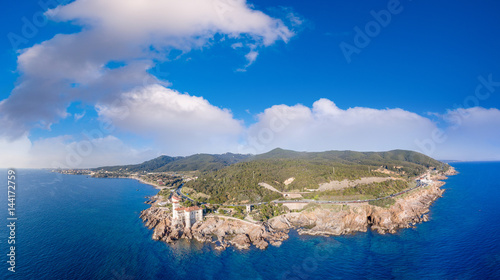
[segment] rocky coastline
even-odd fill
[[[370,229],[381,234],[394,233],[400,229],[413,227],[418,224],[429,220],[429,208],[444,192],[442,187],[447,176],[457,174],[453,168],[443,175],[433,176],[433,183],[426,187],[415,190],[397,198],[395,203],[387,208],[366,204],[348,204],[341,210],[324,209],[320,207],[300,212],[293,212],[272,218],[266,222],[256,223],[223,216],[207,215],[202,221],[196,222],[189,230],[178,224],[172,224],[172,213],[170,207],[158,207],[153,205],[142,212],[140,217],[148,228],[153,230],[152,239],[171,243],[182,238],[212,243],[219,251],[231,246],[241,249],[247,249],[253,246],[260,249],[266,249],[269,245],[279,246],[287,239],[290,230],[297,230],[298,234],[328,236],[350,234],[358,232],[365,232]]]
[[[435,200],[442,196],[444,190],[440,188],[444,183],[440,182],[433,185],[410,194],[408,196],[397,199],[395,204],[388,208],[384,208],[371,205],[349,205],[346,210],[335,212],[325,209],[316,209],[313,211],[305,211],[298,213],[290,213],[273,218],[269,222],[275,229],[288,229],[292,227],[296,228],[299,234],[316,235],[338,235],[351,234],[357,232],[366,232],[369,228],[381,234],[390,233],[394,233],[399,229],[412,227],[419,223],[424,222],[429,220],[428,212],[431,205]]]
[[[170,243],[182,238],[189,239],[194,239],[200,242],[206,242],[214,244],[216,249],[222,250],[232,245],[239,249],[248,249],[252,245],[260,249],[264,249],[271,245],[278,246],[288,238],[288,229],[282,229],[276,230],[267,223],[253,223],[228,217],[206,216],[202,222],[197,222],[190,228],[185,228],[180,224],[173,224],[171,213],[168,209],[154,206],[141,212],[140,218],[145,222],[145,226],[153,230],[152,239],[159,240]]]

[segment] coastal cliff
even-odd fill
[[[394,233],[399,229],[414,227],[417,224],[429,220],[428,211],[433,202],[442,196],[444,182],[438,180],[446,179],[446,175],[452,175],[457,174],[452,167],[448,172],[442,175],[432,176],[433,182],[425,187],[416,189],[395,198],[395,203],[387,208],[363,203],[351,203],[344,205],[340,208],[325,209],[321,207],[281,215],[273,218],[263,223],[255,223],[229,217],[209,215],[201,221],[197,222],[189,229],[177,224],[172,224],[172,214],[169,208],[152,206],[141,213],[141,217],[148,228],[154,229],[152,239],[168,242],[173,242],[181,238],[195,239],[201,242],[213,243],[216,249],[222,250],[232,245],[239,249],[247,249],[252,245],[260,249],[264,249],[271,245],[278,246],[287,239],[289,230],[294,229],[300,234],[325,236],[351,234],[357,232],[365,232],[370,229],[381,234]]]
[[[287,229],[275,230],[266,223],[253,223],[228,217],[206,216],[203,221],[195,223],[191,228],[185,228],[179,224],[173,224],[171,218],[171,213],[166,209],[153,206],[143,211],[140,217],[145,222],[145,226],[153,230],[152,238],[170,243],[181,238],[191,239],[195,239],[201,242],[206,242],[213,243],[216,249],[222,250],[232,245],[239,249],[248,249],[252,245],[260,249],[264,249],[271,245],[280,246],[282,241],[288,238]]]
[[[297,228],[298,234],[317,235],[338,235],[349,234],[357,232],[366,232],[369,228],[382,234],[387,233],[394,233],[399,229],[411,227],[421,222],[428,221],[428,216],[429,208],[434,201],[443,195],[444,190],[440,188],[444,183],[437,182],[432,185],[409,194],[396,200],[395,204],[388,208],[384,208],[367,204],[361,205],[357,205],[351,204],[345,207],[347,210],[335,211],[318,208],[311,211],[305,211],[298,213],[290,213],[273,218],[269,222],[272,227],[276,229],[284,229]]]

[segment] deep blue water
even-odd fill
[[[229,249],[220,253],[208,245],[183,240],[173,246],[151,240],[151,231],[144,227],[138,216],[141,210],[147,208],[143,197],[157,193],[152,187],[129,179],[95,179],[82,176],[56,174],[40,170],[18,170],[17,192],[16,273],[7,272],[7,208],[6,187],[0,193],[0,279],[297,279],[500,279],[500,184],[498,180],[500,163],[455,163],[460,174],[447,180],[445,195],[431,207],[431,221],[418,225],[416,229],[405,229],[394,235],[381,235],[370,232],[341,237],[306,237],[295,234],[280,247],[271,247],[264,251],[254,249],[243,251]],[[6,185],[6,170],[0,170],[0,182]]]

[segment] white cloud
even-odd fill
[[[250,51],[247,55],[246,53],[245,57],[248,61],[247,67],[254,63],[256,61],[258,54],[258,52],[251,50],[253,51]]]
[[[138,163],[161,154],[178,155],[187,155],[201,152],[220,153],[226,152],[259,153],[278,147],[297,150],[315,151],[334,150],[385,151],[399,148],[423,152],[437,159],[478,160],[500,160],[500,110],[479,107],[453,110],[439,116],[444,122],[441,129],[430,119],[402,109],[376,109],[360,107],[341,109],[328,99],[320,99],[310,107],[298,104],[293,106],[276,105],[257,115],[258,121],[246,129],[228,110],[215,107],[203,98],[180,93],[159,85],[130,91],[123,95],[119,102],[98,105],[99,117],[121,130],[155,141],[155,147],[146,150],[130,147],[115,137],[96,134],[89,140],[75,140],[69,135],[31,141],[25,135],[13,142],[0,138],[0,167],[66,167],[73,168]],[[242,138],[249,140],[240,146]]]
[[[239,147],[239,152],[248,152],[259,153],[278,147],[296,150],[313,151],[337,150],[374,151],[384,151],[396,149],[406,149],[421,152],[438,159],[467,160],[500,160],[500,110],[477,107],[466,109],[460,109],[449,111],[443,115],[436,115],[445,123],[439,126],[428,118],[400,109],[377,109],[358,107],[346,109],[340,109],[331,101],[327,99],[320,99],[313,104],[312,108],[301,105],[290,106],[284,105],[277,105],[267,109],[262,113],[258,115],[258,122],[249,127],[244,144]]]
[[[74,118],[75,122],[79,121],[81,119],[85,116],[86,112],[86,111],[83,112],[79,114],[77,113],[74,114]]]
[[[262,152],[277,147],[299,150],[313,151],[336,150],[381,151],[400,148],[416,150],[415,139],[423,134],[428,134],[435,128],[435,124],[428,119],[411,112],[400,109],[388,109],[380,110],[360,107],[350,108],[346,110],[340,109],[331,101],[327,99],[320,99],[313,104],[312,108],[301,105],[290,106],[284,105],[274,106],[266,110],[258,116],[258,122],[250,127],[248,131],[247,142],[241,149],[249,149],[255,152]]]
[[[245,55],[246,61],[247,59],[247,64],[243,67],[236,70],[238,72],[246,72],[248,67],[250,67],[256,60],[259,53],[256,51],[252,49],[251,48],[250,52]]]
[[[158,85],[153,85],[143,88],[139,88],[123,94],[119,102],[112,104],[101,104],[97,106],[100,117],[108,119],[117,127],[155,140],[162,152],[174,155],[186,155],[199,152],[226,152],[234,149],[243,130],[242,123],[234,119],[230,111],[213,106],[203,98],[180,93],[171,89]]]
[[[0,135],[8,135],[13,138],[20,137],[32,128],[43,123],[46,127],[67,116],[66,109],[73,100],[78,99],[90,104],[110,102],[122,93],[137,87],[161,82],[146,71],[154,66],[153,61],[165,61],[172,50],[179,50],[184,54],[192,49],[211,45],[216,34],[253,49],[246,57],[251,62],[255,61],[257,49],[271,45],[278,41],[286,42],[295,34],[279,19],[274,18],[252,8],[243,0],[171,0],[167,1],[149,0],[107,0],[77,0],[71,3],[46,12],[50,19],[57,21],[69,21],[84,26],[83,31],[73,34],[58,34],[53,38],[22,51],[18,58],[18,70],[21,74],[18,84],[9,97],[0,104],[0,121],[3,128]],[[112,61],[124,63],[123,67],[109,69],[106,65]]]
[[[55,137],[42,139],[32,142],[26,135],[15,141],[8,141],[5,139],[0,139],[0,152],[2,156],[0,159],[0,168],[64,168],[81,168],[142,162],[158,155],[150,150],[140,150],[132,148],[113,136],[107,136],[102,138],[86,139],[78,141],[74,140],[72,136],[66,135]]]
[[[9,168],[26,167],[30,167],[29,156],[29,151],[32,145],[27,135],[24,135],[19,138],[13,141],[5,138],[0,138],[0,168]]]
[[[304,23],[304,19],[298,16],[294,13],[292,12],[288,12],[287,17],[290,22],[291,22],[292,26],[302,26]]]
[[[500,110],[494,108],[488,109],[480,107],[475,107],[466,109],[462,108],[448,111],[442,118],[445,122],[446,126],[442,129],[443,137],[440,137],[445,141],[435,141],[436,150],[435,154],[443,159],[476,160],[500,160]]]
[[[234,49],[241,48],[243,47],[243,44],[240,42],[238,42],[233,44],[230,46]]]
[[[160,42],[171,38],[192,40],[196,37],[211,37],[215,33],[227,34],[231,37],[237,37],[243,34],[248,34],[261,42],[265,45],[269,45],[278,40],[287,41],[293,34],[280,20],[274,19],[259,11],[251,9],[244,0],[174,0],[168,1],[146,0],[131,0],[127,1],[115,0],[102,1],[98,0],[77,1],[47,12],[48,16],[60,21],[76,21],[83,25],[94,27],[98,26],[104,30],[133,39],[149,37],[156,39]]]
[[[456,159],[500,159],[500,112],[496,109],[473,108],[450,111],[444,114],[443,141],[432,139],[438,129],[437,124],[425,117],[400,109],[387,109],[383,110],[360,107],[341,109],[328,99],[319,99],[311,108],[301,105],[276,105],[259,114],[257,123],[247,128],[227,110],[212,105],[204,98],[180,93],[166,87],[171,85],[147,72],[159,61],[166,61],[173,49],[185,54],[192,49],[213,45],[217,34],[234,49],[245,49],[247,62],[240,72],[254,63],[262,49],[279,41],[287,42],[308,22],[287,8],[278,10],[286,24],[281,20],[267,15],[242,0],[77,0],[71,3],[46,12],[51,20],[81,24],[83,31],[73,34],[58,34],[51,39],[21,51],[18,57],[18,70],[21,76],[8,99],[0,101],[0,166],[51,167],[53,162],[71,163],[71,150],[86,143],[69,136],[63,136],[30,141],[28,132],[34,127],[50,128],[51,124],[69,116],[65,109],[75,100],[97,106],[101,118],[108,118],[118,128],[155,141],[157,151],[170,154],[237,151],[242,138],[249,140],[239,151],[263,152],[278,146],[298,150],[325,150],[340,149],[363,150],[388,150],[397,148],[419,150],[423,147],[417,143],[430,143],[428,151],[433,157]],[[75,162],[74,167],[92,166],[136,162],[152,157],[156,153],[130,147],[117,138],[109,136],[88,140],[93,151]],[[109,62],[117,62],[123,66],[116,68],[107,67]],[[75,120],[82,118],[75,113]]]

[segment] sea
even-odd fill
[[[7,170],[0,169],[0,181],[3,188],[0,193],[0,279],[177,279],[287,279],[291,280],[328,279],[500,279],[500,162],[451,163],[461,173],[446,180],[444,196],[436,201],[430,209],[430,220],[413,228],[401,230],[396,234],[382,235],[371,231],[338,237],[321,237],[301,236],[292,230],[289,238],[279,247],[270,246],[267,250],[250,249],[241,251],[231,248],[224,251],[216,251],[212,245],[183,240],[172,245],[151,240],[152,230],[147,229],[139,218],[141,210],[148,208],[145,198],[158,192],[153,187],[131,179],[97,179],[82,175],[63,175],[44,170],[16,169],[14,216],[9,215],[7,191]],[[12,255],[10,246],[14,246],[15,263],[9,263]],[[15,245],[8,244],[9,240],[15,240]],[[7,226],[14,221],[15,228]],[[13,265],[15,273],[8,269]]]

